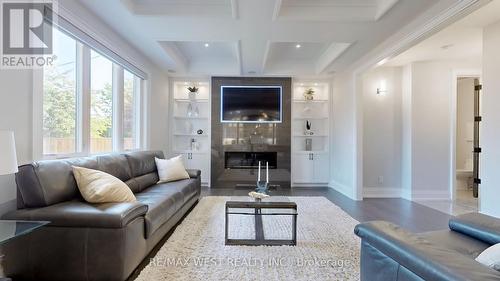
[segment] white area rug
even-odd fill
[[[142,271],[136,280],[236,280],[240,281],[257,280],[359,280],[359,248],[360,242],[353,232],[354,227],[358,222],[324,197],[290,197],[290,201],[296,202],[298,207],[297,246],[224,246],[225,201],[238,199],[247,200],[243,197],[204,197],[196,207],[177,228],[157,254]],[[266,235],[279,237],[287,232],[287,219],[283,217],[274,222],[264,222]],[[230,239],[234,235],[248,235],[254,224],[235,219],[237,230],[230,232]]]

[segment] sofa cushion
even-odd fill
[[[500,220],[494,217],[479,213],[469,213],[454,217],[449,220],[449,228],[452,230],[474,238],[482,241],[491,245],[495,244],[500,243]]]
[[[482,252],[489,247],[489,245],[481,241],[469,236],[453,231],[448,230],[436,231],[419,234],[428,240],[433,242],[447,249],[455,250],[456,252],[474,259]]]
[[[150,237],[151,235],[165,223],[190,199],[197,194],[197,181],[192,179],[173,182],[157,184],[150,187],[136,194],[137,201],[148,205],[148,212],[145,216],[146,230],[146,238]]]
[[[132,178],[131,182],[126,182],[131,188],[134,193],[139,192],[155,184],[159,181],[155,160],[155,157],[160,158],[164,157],[162,151],[141,151],[137,152],[132,152],[125,155],[127,158],[132,175]]]
[[[47,207],[32,209],[24,209],[13,211],[4,215],[3,219],[30,220],[50,221],[50,226],[77,227],[121,228],[125,226],[130,222],[136,218],[145,215],[148,209],[147,205],[139,202],[127,203],[113,203],[91,204],[84,202],[75,200],[56,204]]]

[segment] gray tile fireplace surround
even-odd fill
[[[211,87],[211,117],[211,188],[229,188],[254,185],[257,177],[257,169],[251,166],[256,166],[257,162],[248,159],[268,159],[265,157],[276,157],[269,162],[275,164],[270,166],[270,182],[284,188],[289,188],[291,180],[290,170],[291,166],[291,78],[287,77],[283,78],[269,77],[262,78],[256,77],[213,77]],[[221,123],[220,119],[221,101],[221,86],[282,86],[282,123],[272,124],[239,124]],[[225,165],[226,158],[234,161],[236,156],[242,158],[240,165]]]

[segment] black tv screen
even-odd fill
[[[278,86],[221,86],[221,122],[259,123],[282,123],[282,88]]]

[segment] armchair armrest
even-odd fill
[[[452,230],[474,238],[482,241],[491,245],[495,244],[500,243],[500,219],[486,215],[478,213],[470,213],[455,217],[449,220],[449,228]]]
[[[116,228],[120,228],[125,226],[137,217],[144,216],[148,209],[147,205],[137,202],[92,204],[79,201],[69,201],[41,208],[23,209],[10,212],[4,215],[2,219],[23,220],[37,220],[50,221],[49,226],[76,227]]]
[[[428,241],[422,237],[411,233],[394,224],[381,221],[376,221],[357,225],[355,229],[355,233],[366,242],[412,272],[425,280],[444,281],[452,280],[463,281],[481,280],[482,281],[499,280],[500,273],[483,265],[468,257],[460,254],[455,251],[441,247]]]
[[[190,178],[196,178],[194,179],[201,177],[201,172],[200,170],[186,169],[186,170],[188,173]]]

